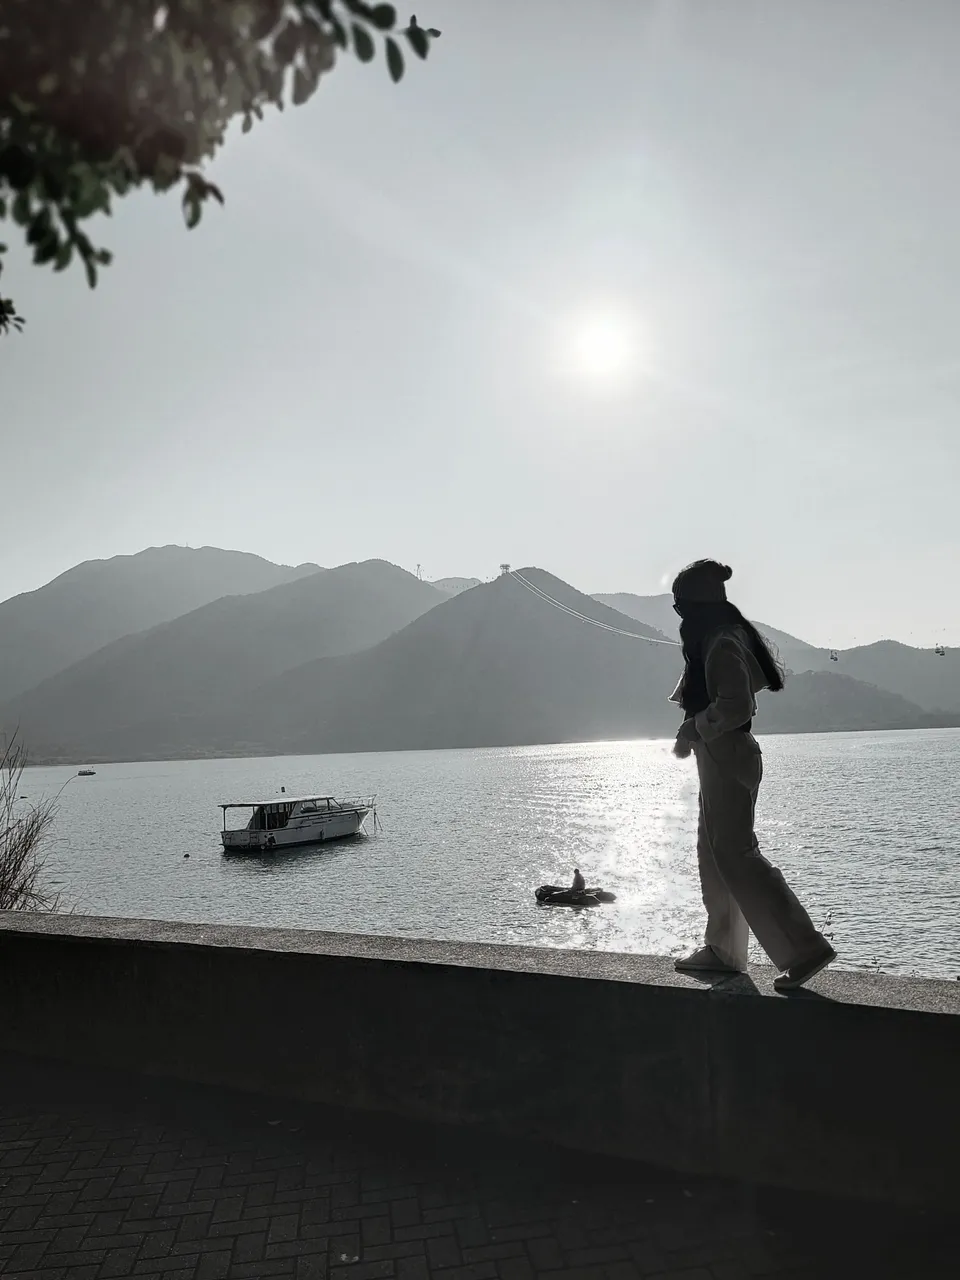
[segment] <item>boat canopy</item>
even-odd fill
[[[332,796],[319,796],[313,795],[296,797],[283,794],[264,800],[222,803],[218,807],[224,810],[235,808],[254,808],[281,805],[292,805],[309,802],[318,803],[324,802],[334,804],[340,803]]]

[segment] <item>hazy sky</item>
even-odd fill
[[[60,277],[14,253],[2,282],[30,319],[24,336],[0,343],[0,410],[6,467],[0,533],[0,597],[33,588],[78,561],[170,542],[243,548],[279,561],[335,563],[378,555],[430,575],[492,575],[501,560],[546,567],[584,590],[661,591],[663,577],[696,555],[719,555],[736,568],[730,594],[752,614],[818,643],[844,645],[889,635],[917,644],[960,643],[960,82],[960,3],[945,0],[423,0],[417,17],[444,29],[431,58],[395,88],[383,68],[343,61],[310,104],[235,138],[211,171],[228,198],[188,234],[175,199],[136,197],[97,229],[116,259],[93,294],[76,271]]]

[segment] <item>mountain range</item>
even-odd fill
[[[191,739],[196,725],[211,722],[236,705],[246,705],[267,681],[319,657],[366,649],[436,605],[444,598],[436,589],[393,565],[372,561],[313,573],[252,594],[225,596],[162,625],[116,640],[38,684],[34,689],[8,702],[1,715],[5,724],[19,723],[26,738],[60,754],[158,753],[167,755],[203,745]]]
[[[678,713],[665,699],[680,671],[675,622],[670,596],[586,595],[537,567],[522,575],[558,608],[508,574],[487,583],[456,577],[431,584],[383,560],[322,569],[318,565],[282,566],[242,552],[166,547],[77,566],[37,591],[0,603],[0,730],[21,732],[35,759],[72,761],[246,754],[482,746],[670,735]],[[757,729],[769,732],[930,727],[960,722],[960,670],[954,650],[942,657],[888,641],[843,652],[834,663],[829,652],[759,622],[791,673],[783,694],[762,696]],[[572,610],[629,635],[587,625]]]
[[[0,704],[114,640],[170,620],[223,596],[253,593],[319,570],[319,565],[282,566],[252,554],[209,547],[194,549],[174,545],[77,565],[38,589],[0,602]]]

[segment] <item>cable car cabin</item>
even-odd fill
[[[285,797],[265,801],[222,804],[223,820],[222,841],[224,850],[234,852],[258,852],[303,845],[311,845],[364,833],[364,822],[371,813],[376,814],[376,796],[370,796],[339,799],[329,796]],[[249,819],[243,827],[228,826],[228,814],[235,810],[250,811]]]
[[[837,650],[831,649],[829,654],[830,660],[834,662],[839,662],[839,655]]]

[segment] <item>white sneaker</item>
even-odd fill
[[[775,991],[782,992],[797,989],[808,981],[834,961],[837,957],[836,951],[828,944],[826,950],[819,953],[808,961],[791,966],[775,979],[773,984]]]
[[[722,960],[711,946],[705,945],[690,955],[676,960],[674,966],[677,971],[683,973],[740,973],[741,969]]]

